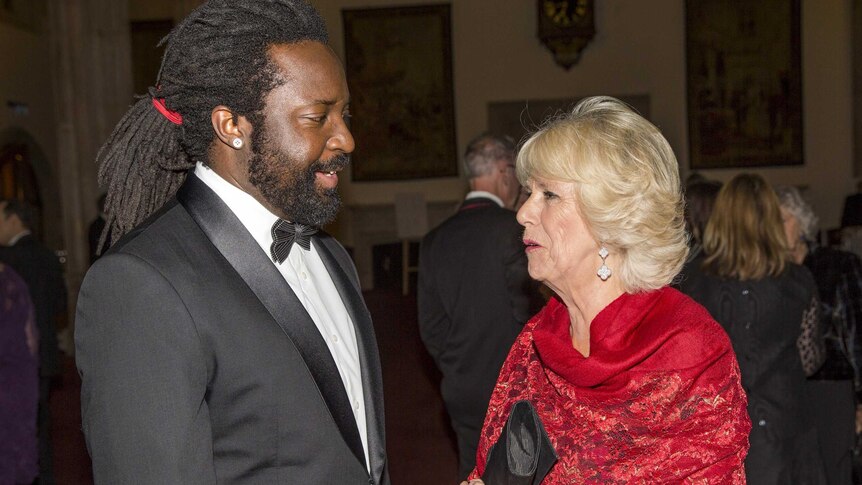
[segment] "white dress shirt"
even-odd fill
[[[357,341],[353,323],[341,298],[313,243],[309,252],[293,244],[286,260],[280,264],[273,262],[269,252],[273,239],[270,230],[278,218],[250,195],[226,181],[215,172],[198,162],[193,173],[219,196],[239,219],[265,253],[267,258],[276,266],[315,323],[335,362],[351,404],[361,439],[368,469],[368,446],[366,417]]]

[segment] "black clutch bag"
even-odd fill
[[[505,427],[498,440],[490,449],[484,473],[481,478],[486,485],[539,485],[559,458],[536,411],[530,401],[520,400],[513,405]]]

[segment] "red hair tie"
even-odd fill
[[[164,98],[152,98],[152,102],[154,107],[166,118],[171,122],[177,125],[181,125],[183,119],[181,114],[175,111],[170,110],[166,107]]]

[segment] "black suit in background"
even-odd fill
[[[56,322],[58,315],[65,311],[67,295],[60,262],[52,251],[39,243],[31,234],[21,237],[13,246],[0,246],[0,261],[4,262],[14,269],[27,284],[35,310],[36,323],[40,334],[39,353],[40,392],[38,417],[40,485],[52,485],[54,481],[50,434],[50,418],[49,397],[52,380],[59,372]]]
[[[420,249],[418,292],[419,327],[422,340],[442,374],[441,392],[458,440],[460,478],[465,477],[474,466],[477,444],[490,397],[502,364],[512,344],[526,322],[541,306],[537,285],[529,276],[522,238],[523,229],[517,222],[513,211],[501,207],[489,198],[473,198],[465,201],[457,213],[424,237]]]
[[[372,321],[362,299],[355,270],[345,250],[330,236],[320,233],[312,240],[344,302],[356,332],[366,412],[370,473],[366,468],[363,450],[352,409],[335,363],[317,327],[274,264],[224,202],[194,175],[190,175],[176,197],[144,224],[122,239],[93,265],[82,286],[77,309],[76,332],[77,365],[82,378],[82,409],[84,430],[97,484],[373,484],[388,483],[385,455],[382,381]]]

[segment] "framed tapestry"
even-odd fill
[[[406,7],[343,10],[346,68],[351,97],[352,131],[357,144],[352,159],[352,180],[357,181],[371,181],[458,176],[451,60],[450,9],[449,4]]]
[[[800,48],[800,0],[686,0],[687,86],[690,157],[691,169],[787,165],[803,164],[802,100]]]

